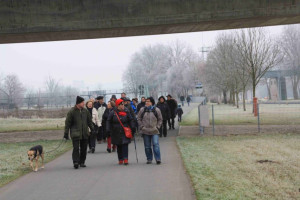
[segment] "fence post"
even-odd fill
[[[258,126],[258,133],[260,133],[260,115],[259,104],[257,104],[257,112]]]
[[[215,134],[215,129],[214,116],[214,106],[212,103],[212,118],[213,132],[213,137]]]

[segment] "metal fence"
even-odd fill
[[[300,133],[300,104],[291,104],[287,103],[281,104],[266,104],[260,103],[257,107],[257,116],[254,116],[252,104],[247,104],[245,112],[242,107],[237,108],[231,105],[219,104],[206,104],[203,101],[198,107],[199,129],[201,134],[224,135],[246,134],[271,133]],[[207,114],[203,113],[205,107],[207,111]],[[208,123],[203,123],[204,120],[208,121]]]

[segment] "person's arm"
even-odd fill
[[[144,108],[141,108],[138,114],[138,125],[140,130],[143,128],[142,123],[142,118],[141,118],[143,111],[144,113]]]
[[[68,140],[69,138],[69,133],[72,123],[72,115],[71,111],[69,111],[66,118],[65,123],[64,138]]]
[[[159,129],[161,127],[163,119],[162,116],[160,109],[156,108],[157,116],[158,120],[157,118],[157,123],[156,127]]]
[[[130,127],[132,131],[132,132],[133,137],[136,131],[135,120],[131,114],[130,113],[129,111],[127,114],[127,118],[129,122],[128,124]]]
[[[171,117],[171,113],[170,108],[168,104],[166,104],[167,112],[166,110],[167,114],[167,119],[168,121]]]
[[[111,134],[112,121],[114,113],[114,111],[110,111],[112,112],[109,112],[108,117],[106,123],[106,132],[109,137]]]

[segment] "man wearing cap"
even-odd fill
[[[129,98],[125,97],[122,97],[124,98],[120,98],[124,101],[125,108],[128,109],[128,110],[130,114],[133,118],[134,119],[136,119],[136,115],[131,105],[131,100]]]
[[[96,98],[97,102],[94,106],[97,110],[98,114],[98,119],[99,117],[100,122],[102,122],[102,117],[107,107],[106,102],[105,104],[103,96],[99,96]],[[104,129],[103,131],[103,125],[101,125],[98,130],[97,139],[98,143],[100,144],[102,141],[102,139],[105,143],[106,138],[105,133],[104,135],[105,131]]]
[[[111,99],[110,100],[115,102],[117,100],[116,95],[112,95]]]
[[[172,128],[175,129],[174,125],[175,123],[176,112],[178,105],[176,100],[172,98],[173,97],[169,94],[167,97],[167,101],[166,101],[169,106],[170,110],[170,114],[171,114],[169,119],[168,120],[168,124],[170,130]]]
[[[79,166],[82,167],[86,167],[85,163],[87,151],[88,137],[90,133],[89,132],[88,128],[90,128],[92,134],[93,132],[94,134],[94,127],[92,121],[91,115],[90,115],[88,110],[84,107],[84,98],[77,96],[76,100],[76,104],[68,113],[65,121],[65,125],[64,138],[68,140],[69,138],[69,132],[71,137],[73,146],[73,150],[72,157],[75,170],[76,168],[77,170]]]

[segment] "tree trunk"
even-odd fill
[[[256,97],[256,91],[255,78],[252,78],[252,85],[253,89],[252,87],[253,96],[252,94],[253,98],[252,100],[254,100],[254,97]],[[254,102],[252,108],[252,113],[254,113]]]
[[[270,101],[271,100],[271,96],[270,83],[269,85],[268,81],[266,77],[266,84],[268,93],[268,97]]]
[[[299,99],[298,90],[298,84],[299,80],[298,82],[298,77],[295,77],[295,75],[292,79],[292,83],[293,93],[294,99]]]
[[[243,110],[246,111],[245,97],[246,89],[244,87],[243,92]]]
[[[224,105],[225,104],[227,104],[227,91],[223,90]]]
[[[239,108],[239,101],[238,92],[236,92],[236,107]]]
[[[232,92],[232,103],[234,107],[236,104],[235,96],[235,92]]]

